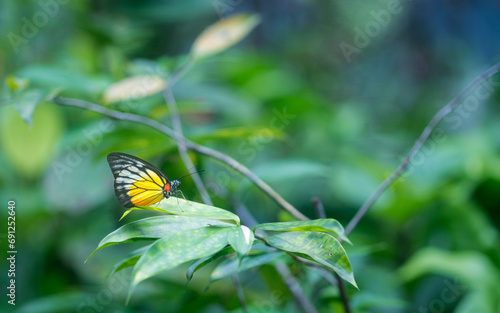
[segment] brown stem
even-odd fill
[[[338,284],[339,291],[341,296],[341,300],[343,304],[345,313],[351,313],[352,311],[350,307],[348,296],[347,289],[341,277],[336,273],[334,273],[335,276],[337,280]]]
[[[238,274],[233,274],[232,276],[233,282],[235,286],[237,293],[238,298],[240,302],[243,313],[248,313],[248,311],[244,294],[243,289],[241,285],[241,283],[239,279]]]
[[[167,83],[167,87],[164,92],[164,97],[167,104],[169,108],[173,127],[175,131],[176,136],[175,140],[176,140],[178,146],[179,154],[185,165],[188,170],[193,169],[195,166],[188,155],[187,148],[183,139],[184,138],[182,128],[182,124],[180,118],[176,101],[172,91],[171,87]],[[199,191],[204,203],[209,205],[213,204],[210,197],[200,176],[198,172],[194,171],[191,175],[196,186]]]
[[[284,199],[268,185],[246,167],[229,156],[218,151],[192,142],[182,136],[187,148],[191,150],[211,157],[217,159],[233,168],[245,176],[250,180],[280,206],[298,219],[301,220],[308,220],[308,218],[300,212]],[[163,133],[172,138],[177,138],[177,133],[168,127],[156,121],[139,115],[112,110],[96,104],[77,99],[55,97],[50,101],[63,105],[77,107],[93,111],[120,120],[127,120],[143,124],[153,128]]]
[[[311,202],[315,210],[317,217],[321,219],[327,218],[324,207],[322,201],[317,197],[315,197],[311,199]]]
[[[364,216],[370,208],[381,195],[406,169],[409,165],[412,158],[416,155],[437,125],[442,119],[456,108],[460,102],[464,100],[470,93],[487,79],[498,73],[500,70],[500,63],[498,63],[488,69],[479,76],[474,79],[462,92],[446,105],[437,112],[425,128],[416,142],[410,150],[407,156],[397,169],[387,178],[382,183],[365,202],[348,224],[345,229],[345,234],[349,235],[359,222]]]

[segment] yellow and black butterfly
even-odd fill
[[[117,152],[108,154],[107,159],[115,179],[114,184],[115,193],[121,205],[128,208],[140,206],[149,206],[161,201],[164,197],[166,199],[179,193],[184,197],[181,191],[177,189],[180,184],[179,180],[170,181],[163,172],[153,165],[143,160],[128,154]]]

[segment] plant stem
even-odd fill
[[[339,291],[341,296],[341,300],[343,304],[345,313],[351,313],[352,311],[349,302],[348,296],[347,289],[341,277],[336,273],[334,273],[335,276],[337,280],[338,284]]]
[[[387,178],[379,186],[364,203],[347,225],[345,229],[345,233],[346,235],[350,234],[374,203],[381,195],[406,169],[409,165],[412,159],[419,151],[434,129],[440,121],[457,107],[459,103],[465,99],[470,93],[487,79],[498,73],[500,70],[500,63],[497,63],[477,77],[456,97],[437,112],[425,128],[418,139],[410,150],[407,156],[396,170]]]
[[[310,313],[317,313],[315,308],[305,296],[298,282],[294,276],[290,272],[286,264],[284,263],[276,263],[275,267],[282,277],[285,283],[294,296],[299,305],[303,308],[305,312]]]
[[[170,86],[167,85],[167,87],[164,92],[164,97],[167,104],[169,108],[173,127],[175,131],[176,138],[175,139],[177,143],[180,157],[188,170],[193,169],[195,166],[189,157],[185,143],[183,139],[184,138],[182,129],[182,125],[178,111],[176,101]],[[212,205],[213,204],[210,197],[200,176],[198,172],[194,171],[191,175],[196,186],[199,191],[204,203],[208,205]]]
[[[311,199],[311,202],[315,210],[317,217],[321,219],[327,218],[322,201],[317,197],[315,197]]]
[[[300,212],[284,199],[268,185],[246,167],[229,156],[213,149],[192,142],[184,137],[180,136],[185,143],[187,149],[206,155],[219,160],[235,169],[250,180],[281,207],[300,220],[308,220],[308,218]],[[153,128],[161,132],[174,139],[178,136],[175,131],[164,125],[156,121],[139,115],[112,110],[96,104],[77,99],[59,97],[55,97],[50,101],[63,105],[77,107],[93,111],[110,117],[119,120],[124,120],[131,121],[143,124]]]
[[[237,293],[238,298],[240,302],[242,310],[244,313],[248,313],[248,311],[244,294],[241,284],[241,283],[237,274],[233,274],[232,276],[233,282],[235,286]]]

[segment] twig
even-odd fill
[[[283,198],[268,185],[246,167],[229,156],[213,149],[194,143],[182,136],[187,149],[212,157],[230,166],[245,176],[250,180],[280,206],[298,219],[301,220],[308,220],[308,218],[300,212]],[[93,111],[120,120],[127,120],[143,124],[153,128],[163,133],[172,138],[177,138],[176,132],[164,125],[154,120],[134,114],[121,112],[109,109],[93,103],[77,99],[55,97],[50,101],[63,105],[77,107]]]
[[[311,199],[311,202],[315,210],[315,212],[318,218],[322,219],[327,218],[322,201],[317,197],[315,197]]]
[[[184,73],[182,72],[174,72],[171,77],[167,82],[167,86],[163,93],[164,98],[169,108],[170,113],[173,127],[174,128],[176,137],[175,138],[178,146],[179,154],[185,165],[188,170],[194,168],[194,165],[189,156],[187,150],[182,129],[182,126],[180,118],[176,101],[172,91],[173,84],[178,79],[179,74],[174,77],[174,73]],[[202,198],[205,204],[212,205],[212,201],[198,172],[194,171],[191,175],[196,186],[199,191]],[[187,68],[187,65],[180,68]]]
[[[410,150],[407,156],[397,169],[387,178],[383,182],[365,202],[348,224],[345,229],[345,234],[348,235],[356,226],[379,197],[406,169],[409,165],[411,160],[418,152],[439,122],[447,115],[455,109],[461,101],[465,99],[470,93],[487,79],[491,77],[500,71],[500,63],[498,63],[488,69],[479,76],[474,79],[459,95],[437,112],[425,128],[416,142]]]
[[[335,272],[334,274],[337,280],[342,303],[343,303],[345,313],[351,313],[352,311],[349,302],[348,296],[347,289],[341,277]]]
[[[315,313],[317,312],[315,308],[304,295],[302,290],[299,284],[295,278],[290,272],[286,264],[284,263],[278,263],[274,266],[283,278],[285,283],[294,296],[299,305],[303,308],[305,312],[310,313]]]
[[[232,276],[233,280],[237,293],[238,298],[240,302],[242,310],[244,313],[248,313],[248,311],[244,294],[239,278],[237,274],[233,274]]]
[[[339,275],[335,272],[334,273],[336,280],[336,284],[334,284],[338,287],[340,294],[342,303],[343,303],[345,313],[350,313],[352,312],[349,301],[347,290],[345,285],[343,281]],[[320,218],[326,218],[324,207],[321,200],[317,197],[316,197],[311,200],[317,215]]]

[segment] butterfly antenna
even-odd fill
[[[183,177],[188,177],[196,173],[200,173],[205,171],[203,170],[202,170],[195,172],[187,174],[189,175],[181,176],[179,179],[179,180]]]
[[[187,177],[193,175],[195,173],[200,173],[204,171],[204,170],[199,171],[191,173],[189,173],[189,171],[197,166],[199,164],[197,164],[195,165],[182,174],[178,179],[179,180],[184,177]],[[189,175],[186,175],[187,174]]]
[[[184,178],[184,175],[188,173],[191,169],[195,168],[198,164],[194,165],[194,166],[190,168],[179,177],[179,181],[183,176]]]

